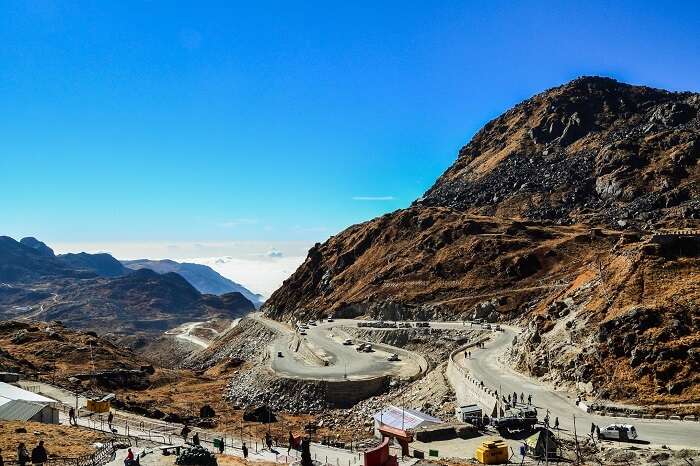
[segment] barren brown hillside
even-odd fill
[[[700,94],[670,92],[624,84],[605,78],[581,78],[527,100],[486,125],[460,152],[457,161],[415,205],[349,228],[310,250],[306,261],[263,306],[267,314],[280,319],[327,315],[451,319],[474,317],[516,322],[527,328],[511,356],[521,368],[539,376],[619,400],[700,402],[698,371],[700,367],[700,235],[680,229],[700,230],[700,116]]]

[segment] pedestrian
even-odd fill
[[[225,449],[225,439],[223,438],[221,438],[219,444],[219,450],[220,454],[223,454]]]
[[[549,414],[547,413],[544,419],[544,421],[545,427],[549,427]]]
[[[134,461],[134,455],[131,449],[132,448],[128,448],[126,457],[124,460],[124,464],[125,466],[129,466],[133,465]]]
[[[294,437],[290,429],[288,439],[289,446],[288,447],[288,455],[289,455],[294,444]]]
[[[40,440],[38,444],[32,451],[31,456],[31,460],[32,464],[37,465],[41,465],[47,462],[48,456],[46,449],[45,449],[43,440]]]
[[[522,391],[520,395],[520,400],[521,404],[524,404],[524,394]]]
[[[591,423],[591,427],[590,432],[591,436],[593,436],[596,427],[594,423]]]
[[[554,425],[555,429],[559,430],[559,422],[558,417],[555,417]]]
[[[272,438],[270,432],[267,432],[265,435],[265,443],[270,451],[272,448]]]
[[[17,461],[19,465],[20,466],[25,466],[28,461],[29,463],[30,459],[29,453],[24,443],[20,442],[18,445],[17,450]]]
[[[184,442],[188,442],[187,441],[188,436],[191,431],[191,429],[185,424],[182,429],[181,431],[181,435],[183,438]]]
[[[72,406],[69,410],[69,425],[76,425],[77,427],[77,422],[75,410]]]
[[[198,445],[200,444],[200,440],[199,437],[198,432],[195,432],[192,438],[192,442],[194,445]]]
[[[532,395],[530,394],[528,394],[528,405],[532,405]]]
[[[600,438],[600,429],[598,425],[595,426],[596,437],[599,438]]]
[[[513,394],[513,404],[515,405],[517,402],[518,396],[517,398],[517,394],[515,391]]]
[[[112,431],[113,413],[110,411],[109,411],[107,419],[109,430]]]
[[[242,446],[242,450],[244,458],[245,459],[249,458],[248,457],[248,449],[245,442],[244,442]]]

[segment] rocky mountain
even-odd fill
[[[456,161],[414,205],[352,227],[311,248],[305,262],[262,307],[267,315],[281,319],[327,315],[450,319],[480,317],[493,321],[511,321],[526,328],[510,357],[523,370],[560,384],[568,384],[613,399],[641,402],[700,401],[700,231],[700,124],[700,94],[678,93],[625,84],[606,78],[584,77],[530,98],[487,124],[459,153]]]
[[[204,265],[189,263],[181,263],[171,260],[157,260],[142,259],[138,260],[121,261],[123,264],[130,269],[136,270],[146,268],[162,274],[172,272],[176,273],[182,276],[196,288],[200,293],[219,295],[234,292],[238,292],[255,305],[256,309],[262,305],[263,300],[261,296],[252,292],[243,286],[235,282],[224,277],[209,267]]]
[[[174,273],[159,274],[147,269],[132,271],[107,254],[74,254],[55,256],[52,250],[33,238],[19,242],[7,237],[0,238],[0,318],[9,319],[58,320],[75,328],[94,330],[101,333],[131,334],[136,333],[158,333],[189,321],[216,317],[234,319],[254,310],[253,304],[237,291],[219,296],[202,294],[181,276]]]
[[[72,269],[85,270],[96,274],[103,277],[117,277],[127,274],[131,271],[123,266],[119,261],[109,254],[103,253],[90,254],[83,252],[79,253],[71,253],[59,255],[58,259]]]
[[[513,108],[489,123],[459,152],[457,160],[416,203],[421,205],[449,207],[470,213],[503,217],[518,217],[537,220],[552,220],[558,223],[582,223],[641,228],[655,228],[667,223],[674,227],[695,224],[691,221],[700,219],[700,199],[698,195],[698,158],[700,154],[699,124],[700,93],[676,93],[645,87],[627,85],[608,78],[585,77],[535,96]]]

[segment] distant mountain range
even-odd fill
[[[136,333],[158,333],[185,322],[215,317],[236,318],[254,310],[254,304],[238,291],[227,292],[220,295],[203,294],[178,273],[158,273],[150,269],[135,270],[125,267],[110,254],[77,254],[55,255],[51,248],[35,238],[24,238],[19,242],[3,235],[0,239],[0,319],[59,320],[72,327],[94,330],[103,333],[131,334]],[[211,274],[218,276],[212,269]]]
[[[181,263],[170,260],[157,260],[141,259],[139,260],[120,261],[123,265],[130,269],[136,270],[141,269],[149,269],[161,274],[172,272],[179,274],[183,277],[201,293],[219,295],[232,292],[239,292],[255,305],[256,309],[260,307],[263,303],[263,299],[261,295],[252,292],[243,286],[231,280],[224,277],[209,267],[201,264],[185,263]]]

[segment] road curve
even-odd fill
[[[573,420],[575,415],[578,434],[587,435],[590,431],[591,422],[602,427],[612,423],[620,423],[635,424],[641,440],[647,441],[656,446],[664,445],[677,448],[700,448],[700,422],[686,421],[654,420],[603,416],[586,413],[577,407],[573,398],[565,393],[555,391],[532,378],[517,372],[498,361],[498,357],[511,345],[514,337],[517,333],[515,329],[507,328],[504,332],[496,332],[486,344],[484,349],[472,349],[472,359],[465,359],[463,353],[457,354],[454,359],[457,364],[467,369],[476,378],[483,381],[485,385],[498,390],[502,393],[532,394],[534,403],[543,418],[546,409],[550,411],[550,420],[558,417],[561,428],[573,432]]]
[[[403,349],[381,344],[373,344],[374,351],[370,353],[358,352],[355,347],[362,341],[350,337],[342,328],[357,327],[358,321],[347,319],[320,323],[307,329],[305,336],[299,335],[294,329],[284,324],[256,315],[252,317],[275,331],[279,336],[270,343],[270,367],[277,375],[294,378],[333,381],[368,379],[387,375],[404,378],[410,378],[416,376],[427,369],[427,364],[422,356]],[[389,361],[388,357],[393,353],[399,354],[400,361]],[[343,345],[344,340],[350,338],[353,345]]]

